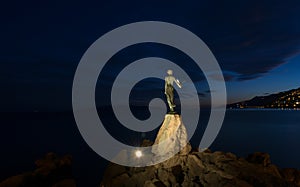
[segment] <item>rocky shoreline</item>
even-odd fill
[[[11,177],[5,180],[0,183],[0,187],[75,187],[76,183],[73,177],[72,172],[72,158],[69,154],[61,157],[58,156],[54,153],[47,153],[44,158],[35,161],[36,169],[33,171],[26,172],[22,174]]]
[[[208,149],[202,152],[196,150],[192,150],[189,144],[186,152],[182,152],[159,164],[152,166],[136,168],[132,167],[126,167],[110,163],[105,172],[100,187],[169,187],[178,186],[187,187],[210,186],[234,186],[249,187],[253,186],[284,187],[300,187],[300,170],[289,168],[282,169],[272,164],[270,158],[270,154],[258,152],[251,154],[246,158],[240,158],[233,154],[218,151],[212,152]],[[11,177],[0,183],[0,187],[75,187],[76,183],[72,174],[72,157],[68,155],[60,157],[53,153],[48,153],[44,158],[36,161],[36,170]],[[149,145],[149,140],[143,143]]]
[[[168,160],[157,165],[139,168],[133,168],[116,165],[111,163],[107,168],[100,186],[103,187],[131,187],[135,186],[140,187],[168,187],[179,186],[183,187],[220,186],[234,186],[249,187],[253,186],[286,187],[300,186],[300,171],[296,169],[281,169],[271,163],[269,154],[257,152],[249,155],[247,158],[240,158],[231,153],[218,152],[212,152],[208,150],[201,152],[196,150],[186,149],[191,151],[184,154],[181,153],[174,156]]]

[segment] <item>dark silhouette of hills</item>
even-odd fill
[[[288,108],[299,109],[300,107],[300,88],[296,89],[293,89],[288,91],[280,92],[278,93],[265,96],[257,96],[249,100],[231,104],[228,105],[228,108]]]

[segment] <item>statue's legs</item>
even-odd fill
[[[170,98],[171,97],[167,96],[168,102],[169,107],[171,111],[174,111],[174,108],[171,102],[170,103]]]
[[[176,106],[174,103],[174,97],[173,88],[174,90],[173,86],[169,85],[168,84],[166,91],[167,100],[169,107],[171,111],[174,111],[174,107]]]

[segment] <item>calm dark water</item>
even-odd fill
[[[34,169],[34,161],[42,157],[48,152],[54,152],[60,155],[69,154],[73,155],[73,169],[76,180],[80,186],[99,186],[103,172],[108,163],[91,150],[84,141],[78,131],[72,113],[15,113],[8,114],[1,114],[1,125],[0,138],[1,144],[0,177],[0,181],[10,176]],[[300,169],[300,111],[262,110],[228,110],[221,130],[216,140],[210,148],[213,150],[232,152],[240,156],[244,156],[255,151],[268,152],[271,156],[272,162],[281,167],[292,167]],[[148,134],[133,134],[129,141],[136,142],[143,138],[151,138],[155,137],[156,130]],[[199,138],[199,132],[192,139],[192,145],[197,145]],[[107,117],[108,122],[111,119]]]
[[[222,129],[219,135],[211,147],[211,149],[216,150],[229,151],[235,153],[240,156],[244,156],[255,151],[266,152],[270,154],[272,162],[281,167],[292,167],[300,169],[300,111],[290,110],[228,110],[226,116]]]

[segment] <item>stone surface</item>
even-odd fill
[[[296,169],[292,168],[283,168],[285,169],[281,169],[280,172],[283,178],[287,179],[290,182],[292,182],[299,186],[300,186],[300,171]]]
[[[269,166],[267,165],[271,164],[270,155],[266,153],[256,152],[255,153],[248,155],[247,159],[246,157],[247,161],[248,161],[252,163],[261,164],[264,166]]]
[[[0,187],[53,187],[75,187],[76,185],[74,178],[73,180],[71,164],[72,166],[72,157],[68,155],[59,158],[56,154],[52,153],[48,153],[44,158],[36,161],[35,163],[37,168],[34,171],[11,177],[7,179],[0,183]]]
[[[158,145],[157,147],[153,147],[152,152],[155,156],[156,157],[165,160],[173,155],[174,155],[179,152],[180,152],[181,155],[186,155],[191,151],[191,147],[189,143],[188,142],[188,137],[186,129],[183,123],[180,115],[176,114],[166,114],[162,125],[160,129],[155,140],[154,145]]]
[[[106,171],[100,186],[111,187],[125,186],[126,187],[137,186],[156,187],[160,186],[165,187],[174,187],[179,186],[183,187],[198,186],[229,186],[227,187],[236,186],[246,187],[257,186],[282,187],[291,186],[300,186],[300,172],[295,169],[280,169],[271,163],[269,156],[264,153],[256,153],[252,154],[247,158],[254,158],[253,155],[257,155],[258,161],[251,159],[251,163],[247,159],[239,158],[235,155],[231,153],[217,152],[212,152],[209,150],[203,151],[205,152],[194,151],[184,155],[177,154],[168,160],[157,165],[139,168],[131,168],[119,166],[118,172],[115,171],[115,167],[109,166]],[[266,159],[260,159],[263,154]],[[117,173],[116,175],[112,175],[112,173]]]

